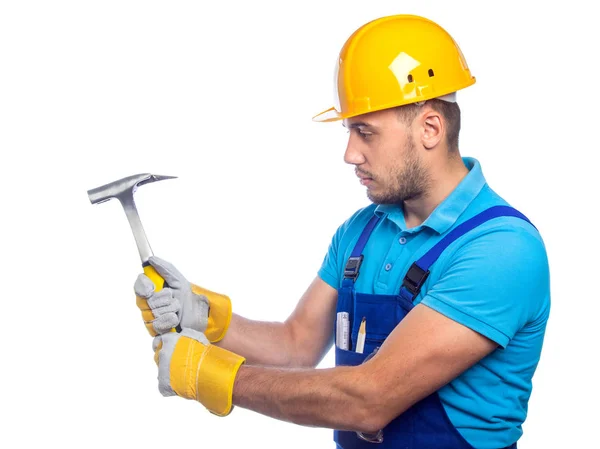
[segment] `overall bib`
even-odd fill
[[[361,318],[365,317],[368,324],[363,353],[356,353],[351,342],[349,350],[341,349],[336,340],[335,357],[336,366],[354,366],[360,364],[381,345],[394,328],[414,307],[413,301],[419,294],[422,285],[429,274],[429,269],[447,247],[454,241],[471,230],[491,219],[503,216],[517,217],[529,222],[527,218],[515,209],[507,206],[493,206],[459,225],[443,238],[409,268],[398,295],[364,294],[355,291],[354,286],[363,258],[362,252],[372,232],[379,220],[378,216],[374,215],[363,230],[346,264],[342,286],[338,290],[337,312],[348,312],[350,320],[351,335],[356,336]],[[429,396],[416,403],[388,424],[379,434],[381,441],[374,442],[362,440],[357,432],[334,430],[334,439],[338,448],[349,449],[474,449],[459,433],[450,421],[436,391]],[[516,442],[505,449],[516,449]]]

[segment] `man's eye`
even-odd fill
[[[346,130],[346,133],[350,133],[353,130],[355,130],[358,135],[363,139],[366,139],[372,136],[372,133],[367,132],[363,132],[359,129],[355,128],[351,129]]]

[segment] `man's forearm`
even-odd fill
[[[255,321],[233,314],[229,328],[224,338],[217,345],[246,358],[247,363],[253,365],[286,367],[299,365],[293,358],[297,355],[292,335],[289,329],[284,323]]]
[[[333,328],[337,299],[337,291],[317,276],[307,289],[294,310],[284,322],[267,322],[250,320],[234,314],[224,338],[215,344],[246,358],[246,364],[277,367],[315,367],[322,359],[333,343]]]
[[[377,413],[378,403],[375,383],[367,376],[360,367],[339,367],[331,369],[289,369],[257,367],[244,365],[240,368],[234,385],[233,396],[233,404],[278,419],[301,425],[367,432],[374,432],[385,425]]]

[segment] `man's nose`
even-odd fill
[[[351,130],[350,135],[347,146],[344,156],[344,161],[349,164],[355,165],[359,165],[365,162],[364,154],[361,150],[361,146],[359,142],[357,142],[358,136],[357,138]]]

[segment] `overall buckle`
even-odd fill
[[[415,261],[411,266],[406,274],[402,284],[403,288],[404,287],[414,296],[418,295],[422,286],[431,272],[428,270],[426,271],[419,267]]]
[[[348,260],[344,270],[344,279],[351,279],[355,282],[359,274],[359,269],[361,264],[363,260],[363,255],[355,257],[350,257]]]

